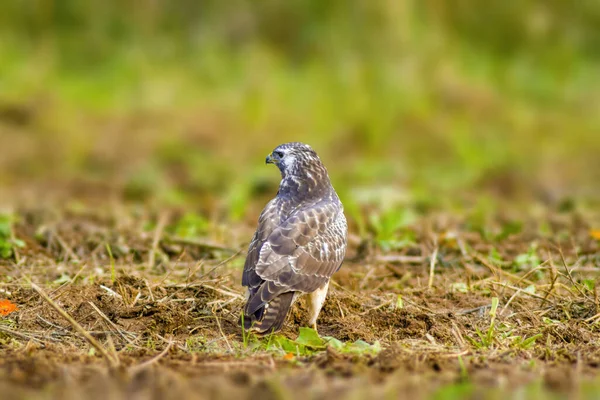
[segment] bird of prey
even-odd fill
[[[257,229],[251,241],[244,267],[242,285],[247,287],[247,302],[242,313],[241,322],[245,329],[250,329],[260,334],[270,333],[280,330],[293,303],[301,294],[309,294],[309,323],[316,331],[316,321],[326,298],[330,278],[340,267],[345,256],[347,240],[347,226],[342,204],[331,183],[326,169],[314,150],[308,145],[297,142],[281,144],[266,158],[266,164],[275,164],[280,170],[282,179],[276,197],[269,202],[260,215]]]

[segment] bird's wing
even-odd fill
[[[345,254],[346,246],[347,227],[342,207],[337,203],[323,201],[314,205],[298,210],[270,233],[260,248],[258,259],[256,263],[255,272],[266,283],[261,286],[254,299],[250,299],[249,312],[252,312],[282,293],[292,291],[311,292],[324,285],[341,265]]]
[[[278,225],[280,220],[280,206],[276,198],[267,204],[259,216],[258,227],[249,245],[248,253],[245,261],[242,279],[242,285],[249,287],[250,290],[257,288],[263,281],[260,276],[256,273],[255,269],[259,258],[261,248],[269,236]]]

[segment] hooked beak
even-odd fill
[[[275,164],[276,162],[276,161],[272,155],[273,154],[269,154],[266,158],[265,162],[267,163],[265,164]]]

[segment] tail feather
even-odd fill
[[[250,300],[247,304],[244,311],[243,320],[243,325],[246,330],[252,329],[261,334],[270,333],[278,331],[281,329],[293,302],[294,296],[294,292],[287,292],[281,294],[273,299],[267,304],[257,310],[253,313],[247,313]]]

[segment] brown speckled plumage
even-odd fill
[[[326,290],[330,278],[340,267],[345,254],[347,237],[347,226],[342,204],[332,186],[326,169],[312,148],[302,143],[287,143],[277,147],[267,159],[268,163],[275,163],[281,171],[282,179],[277,196],[269,202],[259,217],[258,226],[250,244],[243,272],[242,284],[248,288],[248,299],[244,309],[244,325],[246,329],[253,329],[262,334],[280,330],[290,307],[299,294]],[[318,316],[323,299],[315,311]],[[310,318],[316,320],[316,314]]]

